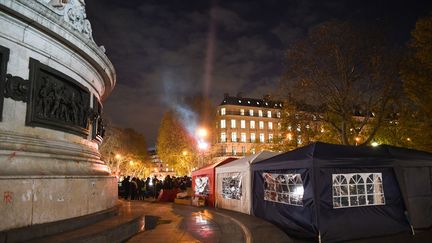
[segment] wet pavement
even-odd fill
[[[122,208],[131,212],[140,213],[146,216],[145,229],[131,238],[126,242],[157,242],[165,243],[184,242],[197,242],[212,243],[216,242],[255,243],[263,242],[282,243],[289,243],[293,242],[288,236],[275,226],[261,219],[249,215],[227,210],[204,207],[197,207],[167,203],[148,202],[136,201],[132,202],[128,201],[122,201]]]
[[[246,242],[242,228],[227,217],[219,214],[211,212],[207,209],[182,205],[178,205],[171,203],[159,203],[135,201],[131,202],[124,202],[123,205],[124,210],[144,213],[146,216],[145,230],[136,235],[127,241],[131,243],[136,242],[207,242],[211,243],[216,242]]]
[[[165,203],[134,201],[122,201],[122,209],[126,212],[142,213],[145,217],[145,229],[125,242],[150,242],[155,243],[194,242],[203,242],[207,243],[220,242],[251,242],[280,243],[284,242],[289,243],[302,243],[317,242],[317,240],[312,240],[296,239],[289,237],[279,229],[273,225],[258,218],[244,214],[226,210],[179,205],[171,203]],[[409,234],[403,234],[356,240],[346,241],[352,243],[385,243],[389,242],[400,243],[427,243],[432,242],[432,230],[418,232],[414,237]]]

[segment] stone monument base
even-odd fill
[[[2,201],[0,204],[0,215],[2,215],[2,220],[0,220],[0,231],[23,227],[77,217],[98,212],[115,206],[117,202],[117,178],[112,176],[31,176],[15,177],[0,176],[0,185],[2,196]]]

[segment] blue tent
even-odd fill
[[[325,242],[331,242],[393,234],[401,232],[410,232],[415,229],[428,228],[432,226],[432,154],[423,152],[384,145],[376,147],[335,145],[322,143],[314,143],[309,145],[262,161],[252,165],[253,181],[253,214],[277,225],[288,234],[299,237],[320,239]]]

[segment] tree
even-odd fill
[[[406,108],[408,115],[404,121],[412,126],[405,127],[411,137],[411,147],[428,151],[432,151],[432,121],[430,118],[432,115],[432,17],[430,16],[418,20],[414,29],[411,33],[411,39],[409,45],[409,52],[407,57],[401,70],[401,74],[404,90],[411,103],[408,103],[409,107]],[[414,131],[408,131],[414,129]]]
[[[145,138],[143,135],[130,128],[124,129],[112,126],[108,126],[105,135],[104,140],[100,148],[102,158],[110,168],[112,172],[114,172],[118,175],[122,174],[143,177],[147,176],[150,168],[150,163],[147,152],[147,148]]]
[[[280,151],[289,151],[315,141],[324,141],[333,143],[337,143],[338,140],[333,133],[328,132],[330,129],[326,123],[322,122],[322,115],[318,112],[314,111],[312,107],[308,107],[303,104],[297,104],[292,99],[288,99],[283,102],[284,104],[281,114],[281,121],[280,123],[279,134],[272,145],[271,150]]]
[[[196,143],[194,139],[180,122],[175,112],[170,110],[165,113],[161,122],[159,129],[156,148],[158,155],[163,162],[166,163],[175,168],[176,172],[181,175],[190,174],[197,160],[196,155]]]
[[[320,116],[320,121],[326,125],[328,132],[337,136],[340,144],[365,144],[370,142],[374,137],[386,118],[393,112],[393,102],[398,81],[397,73],[398,59],[394,51],[386,47],[382,37],[376,32],[371,30],[363,31],[358,27],[348,23],[332,21],[320,25],[311,30],[308,36],[288,49],[285,60],[286,67],[285,78],[285,87],[290,89],[294,103],[311,108],[307,111]],[[290,81],[294,85],[287,85]]]

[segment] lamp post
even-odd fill
[[[199,152],[199,167],[202,167],[203,163],[203,159],[204,153],[208,148],[209,146],[207,142],[205,140],[208,135],[208,133],[207,129],[206,129],[202,127],[198,128],[196,133],[197,135],[197,144]]]

